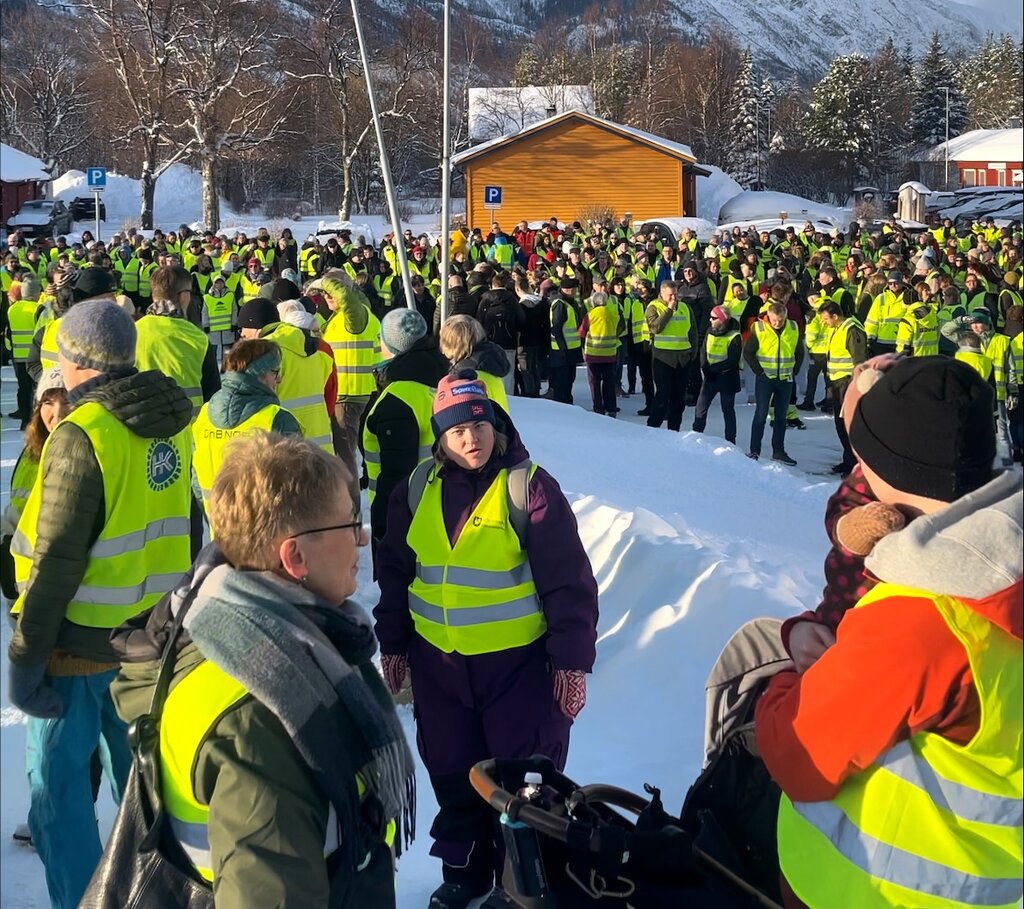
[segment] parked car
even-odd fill
[[[96,217],[95,204],[95,200],[94,196],[80,196],[74,198],[69,205],[69,210],[74,221],[94,221]],[[99,205],[100,205],[100,220],[106,222],[106,213],[105,204],[101,198]]]
[[[25,202],[17,212],[9,218],[6,225],[8,232],[19,231],[25,238],[54,237],[68,233],[72,230],[73,217],[64,201],[40,199]]]

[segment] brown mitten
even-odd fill
[[[905,526],[905,516],[894,507],[878,502],[872,502],[853,509],[841,517],[836,526],[836,537],[841,546],[856,556],[865,557],[871,552],[875,544],[885,536],[901,529]]]

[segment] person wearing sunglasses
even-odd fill
[[[192,461],[196,492],[207,513],[210,491],[226,455],[227,446],[236,438],[261,430],[288,435],[301,435],[301,429],[294,415],[281,405],[276,393],[280,379],[281,353],[276,343],[261,338],[239,341],[225,356],[221,389],[201,409],[192,427],[195,448]]]
[[[175,673],[160,715],[160,791],[170,828],[194,874],[214,887],[217,909],[290,906],[394,909],[394,850],[412,841],[415,791],[414,762],[391,699],[372,660],[378,646],[366,611],[348,598],[356,591],[360,550],[368,541],[344,462],[303,439],[259,432],[233,442],[210,492],[208,507],[216,541],[206,548],[182,583],[133,628],[121,628],[115,645],[124,663],[114,697],[126,722],[148,711],[170,627],[184,609],[184,634],[175,638]]]
[[[886,289],[874,297],[865,321],[864,326],[869,346],[869,355],[873,356],[895,352],[899,326],[904,317],[908,304],[913,302],[912,290],[905,285],[902,273],[894,267],[886,275]]]

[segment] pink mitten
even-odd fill
[[[407,661],[405,656],[400,654],[381,654],[381,661],[382,671],[386,687],[391,695],[395,696],[401,691],[407,672]]]
[[[559,669],[554,671],[554,695],[564,715],[573,720],[586,704],[586,673],[580,670],[565,670]]]

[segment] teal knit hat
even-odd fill
[[[135,365],[136,331],[132,318],[112,300],[96,300],[74,304],[60,320],[56,340],[58,350],[67,360],[84,368],[97,370],[104,373],[112,373],[130,369]]]

